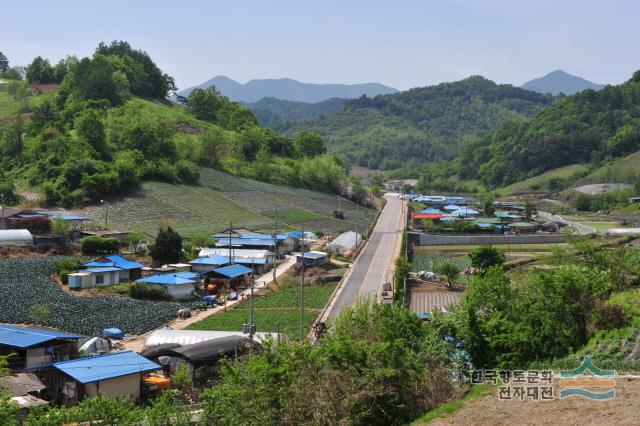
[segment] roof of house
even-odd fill
[[[240,258],[236,258],[235,257],[234,262],[238,264],[249,265],[264,265],[267,263],[267,259],[260,259]]]
[[[313,259],[320,259],[328,256],[327,253],[321,252],[312,251],[308,252],[305,252],[304,254],[305,260],[306,258]],[[302,254],[300,254],[296,256],[299,258],[302,258]]]
[[[235,264],[236,265],[231,265],[224,267],[216,269],[212,272],[225,276],[229,278],[234,278],[240,276],[245,275],[252,272],[252,269],[241,265]]]
[[[1,382],[4,387],[14,396],[21,396],[29,394],[31,392],[39,392],[46,388],[46,387],[39,378],[32,373],[17,373],[4,377]]]
[[[82,337],[75,334],[54,330],[35,327],[19,327],[8,325],[0,325],[0,344],[20,348],[26,348],[50,341],[54,340],[79,339]]]
[[[249,234],[247,235],[241,235],[239,238],[242,240],[250,239],[263,240],[268,240],[272,241],[273,239],[273,235],[269,234]],[[280,241],[284,240],[288,238],[294,238],[294,237],[288,234],[277,234],[276,237],[276,241]]]
[[[268,250],[260,249],[232,249],[231,251],[227,248],[202,248],[197,256],[202,257],[209,257],[213,255],[219,255],[227,257],[233,256],[234,261],[240,258],[249,259],[253,258],[256,259],[265,259],[269,256],[270,252]]]
[[[181,278],[190,279],[196,279],[200,277],[200,274],[195,272],[179,272],[172,274]]]
[[[417,213],[416,213],[413,213],[411,217],[415,220],[416,219],[438,219],[442,218],[442,215],[440,214]]]
[[[444,213],[440,210],[435,208],[426,208],[428,209],[424,209],[417,212],[415,213],[428,214],[440,214]]]
[[[94,267],[90,268],[86,269],[87,272],[96,273],[104,273],[109,272],[122,271],[122,269],[117,267]]]
[[[75,360],[54,363],[53,367],[63,372],[78,382],[83,384],[112,379],[124,376],[162,369],[161,366],[134,352],[127,351],[77,359]]]
[[[213,254],[215,255],[210,255],[212,256],[198,258],[193,260],[188,263],[192,264],[215,265],[225,265],[231,262],[229,260],[227,257]]]
[[[217,241],[216,246],[221,247],[226,247],[230,245],[239,247],[244,246],[273,246],[273,240],[271,239],[250,238],[232,238],[228,239],[226,238],[222,238]]]
[[[185,278],[178,273],[170,273],[168,274],[161,274],[143,278],[136,280],[137,283],[145,283],[165,285],[180,285],[195,284],[196,282],[193,278]]]
[[[142,268],[144,265],[134,261],[129,260],[119,255],[107,255],[99,258],[91,262],[83,264],[84,267],[109,267],[111,266],[126,270]],[[108,259],[105,261],[100,259]]]

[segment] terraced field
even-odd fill
[[[108,222],[110,228],[115,229],[145,232],[153,236],[160,225],[170,225],[184,235],[204,232],[211,233],[226,229],[232,221],[234,226],[257,230],[273,228],[277,209],[279,227],[290,230],[301,229],[331,233],[355,229],[357,219],[359,232],[363,231],[365,224],[371,223],[376,214],[373,210],[364,208],[336,195],[322,193],[259,182],[235,176],[214,169],[202,168],[201,173],[201,186],[172,185],[161,182],[145,182],[137,193],[122,198],[108,201]],[[99,205],[81,209],[78,213],[87,216],[97,225],[104,225],[107,206]],[[345,220],[335,220],[330,215],[335,209],[345,212]]]

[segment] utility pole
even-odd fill
[[[299,335],[300,343],[302,344],[304,340],[304,288],[305,262],[304,239],[304,228],[302,231],[303,238],[301,239],[302,243],[302,253],[301,274],[300,297],[300,307],[299,330]]]
[[[277,245],[278,222],[278,211],[276,207],[275,214],[275,227],[273,237],[274,252]],[[277,262],[276,264],[275,259],[274,257],[273,272],[273,282],[275,285],[276,281],[276,277],[277,279],[276,272],[277,274],[276,268]]]
[[[232,247],[232,231],[233,227],[232,222],[230,222],[229,233],[229,243],[228,252],[230,264],[234,264],[233,254]]]

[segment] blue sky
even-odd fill
[[[33,0],[27,3],[12,1],[1,5],[0,48],[14,64],[26,64],[38,54],[55,62],[67,54],[90,55],[99,41],[122,39],[147,51],[163,70],[174,76],[181,89],[222,74],[243,82],[255,78],[289,77],[308,82],[329,82],[352,83],[376,81],[401,89],[460,79],[473,74],[480,74],[498,82],[518,84],[559,68],[597,82],[615,84],[626,80],[640,65],[639,21],[640,2],[623,0],[595,1],[586,0],[522,1],[475,0],[315,1],[294,0],[232,1],[159,0],[47,1]]]

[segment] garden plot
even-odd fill
[[[118,327],[128,334],[140,334],[159,326],[176,316],[179,305],[174,303],[164,303],[144,301],[117,297],[78,297],[63,291],[51,277],[54,270],[54,263],[59,257],[32,257],[19,259],[0,260],[0,322],[21,324],[30,322],[29,313],[32,306],[40,304],[49,307],[50,314],[44,325],[71,332],[86,335],[98,335],[104,328]]]

